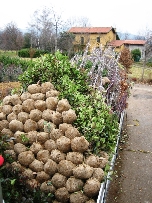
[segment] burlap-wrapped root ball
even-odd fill
[[[5,128],[4,127],[2,131],[1,129],[1,134],[6,136],[6,134],[8,138],[9,136],[9,138],[13,136],[13,132],[9,129]]]
[[[28,167],[34,160],[35,158],[33,153],[31,152],[33,151],[27,151],[20,153],[18,156],[18,160],[21,165],[26,166]]]
[[[52,132],[52,129],[53,131],[56,127],[56,125],[55,124],[51,122],[46,122],[45,120],[44,124],[43,131],[48,133]],[[39,122],[40,122],[40,121],[39,120]],[[51,138],[51,137],[50,136],[50,138]]]
[[[55,161],[57,163],[58,163],[62,160],[65,160],[66,156],[66,154],[56,149],[55,149],[51,151],[51,156],[50,154],[51,159]]]
[[[70,195],[65,187],[64,187],[57,189],[55,193],[55,196],[57,200],[64,203],[65,202],[69,202]]]
[[[105,168],[106,164],[108,163],[108,159],[103,157],[99,157],[99,164],[100,162],[99,167],[101,168]]]
[[[9,124],[9,129],[13,132],[19,131],[23,131],[23,123],[17,120],[12,120]]]
[[[77,128],[76,128],[72,126],[68,128],[67,129],[65,132],[65,136],[70,139],[74,139],[76,137],[80,137],[81,135]]]
[[[16,143],[14,146],[14,151],[18,154],[22,153],[23,152],[27,151],[27,150],[26,146],[20,143]]]
[[[42,150],[38,152],[37,155],[37,160],[42,161],[44,163],[46,163],[49,158],[50,158],[50,154],[48,150]]]
[[[38,132],[37,135],[37,141],[42,144],[46,142],[49,138],[49,134],[45,132]]]
[[[0,131],[1,131],[5,128],[9,128],[9,122],[7,120],[4,120],[0,121]]]
[[[71,140],[71,147],[72,151],[79,152],[83,153],[83,151],[84,153],[87,149],[88,151],[89,143],[85,138],[86,137],[82,136],[80,137],[75,137],[75,138]]]
[[[45,109],[46,111],[46,102],[42,100],[39,100],[35,101],[34,105],[36,109],[40,110],[42,113]]]
[[[45,193],[49,193],[54,194],[56,190],[57,189],[53,186],[51,181],[49,180],[44,182],[43,182],[40,187],[40,190]]]
[[[85,203],[90,199],[81,191],[77,191],[79,192],[75,192],[71,194],[70,195],[70,203]]]
[[[31,110],[35,109],[34,102],[34,100],[32,99],[26,99],[28,100],[24,100],[22,104],[22,107],[23,111],[28,112],[26,113],[30,113]]]
[[[30,111],[29,118],[37,122],[38,121],[40,120],[42,116],[42,112],[41,111],[37,109],[34,109]]]
[[[71,143],[70,139],[64,136],[61,136],[60,138],[56,140],[57,147],[60,151],[65,153],[71,151]]]
[[[0,122],[2,120],[6,120],[6,114],[3,113],[5,112],[1,112],[0,115]]]
[[[73,175],[73,169],[75,168],[75,164],[74,164],[70,161],[65,160],[61,160],[58,165],[58,172],[63,175],[67,177],[69,177]]]
[[[12,109],[14,114],[18,115],[22,110],[22,105],[20,104],[15,105]]]
[[[71,106],[68,101],[67,99],[62,99],[58,102],[56,110],[57,111],[61,113],[64,111],[68,111],[71,107]]]
[[[17,117],[17,115],[13,112],[9,114],[8,113],[7,120],[9,123],[13,120],[18,120]]]
[[[52,110],[56,110],[56,109],[58,102],[58,98],[56,97],[50,97],[46,99],[46,104],[47,108]]]
[[[59,92],[56,90],[52,90],[54,89],[51,90],[46,92],[46,98],[51,97],[55,97],[59,96]]]
[[[3,101],[3,105],[12,105],[11,100],[11,96],[9,95],[5,97],[4,97]],[[2,108],[3,108],[3,107],[2,106]]]
[[[22,93],[22,95],[20,97],[22,101],[24,101],[28,99],[31,99],[31,94],[29,92],[26,92]]]
[[[59,173],[55,173],[52,178],[51,181],[51,182],[55,188],[60,188],[65,187],[67,181],[67,177]]]
[[[52,152],[52,150],[57,149],[57,146],[55,141],[51,139],[47,140],[44,144],[44,148],[50,152]]]
[[[45,100],[45,94],[39,93],[34,93],[36,94],[31,94],[31,99],[35,100],[33,101],[40,100]]]
[[[50,179],[50,176],[46,173],[43,171],[39,171],[41,172],[37,172],[36,180],[40,183],[44,183],[42,182],[46,181]]]
[[[54,89],[54,85],[50,82],[44,82],[46,83],[42,83],[41,86],[41,92],[45,94],[47,92],[53,89]]]
[[[35,120],[30,119],[26,120],[26,121],[24,125],[24,131],[27,133],[31,131],[36,131],[38,127],[37,124],[37,122],[33,121]]]
[[[82,179],[89,179],[92,175],[94,171],[94,168],[89,166],[90,165],[83,164],[81,164],[79,165],[74,168],[73,169],[73,174],[75,178]]]
[[[70,127],[72,127],[72,124],[62,123],[59,125],[59,128],[64,134],[66,130]]]
[[[70,193],[79,191],[83,189],[84,183],[81,179],[78,179],[74,177],[70,177],[70,179],[69,177],[66,183],[66,187],[68,191],[69,193],[70,191]]]
[[[85,163],[90,166],[96,168],[98,168],[100,164],[99,159],[99,157],[95,155],[92,154],[86,158],[84,162]]]
[[[36,142],[37,140],[37,133],[39,132],[35,131],[29,131],[26,135],[26,136],[28,140],[28,142],[30,145]]]
[[[57,163],[50,159],[47,159],[49,160],[45,163],[44,167],[44,171],[51,176],[53,176],[58,170],[58,168]]]
[[[82,164],[84,160],[84,157],[82,153],[76,152],[68,152],[66,156],[66,160],[70,161],[77,165]]]
[[[89,197],[93,197],[97,195],[98,195],[100,188],[101,185],[99,181],[95,178],[91,178],[87,180],[83,188],[84,194]]]
[[[10,105],[14,106],[18,104],[22,104],[22,102],[19,95],[15,94],[11,96],[6,96],[3,100],[3,105]]]
[[[26,112],[19,112],[18,116],[17,117],[18,120],[24,124],[25,124],[26,120],[30,119],[29,118],[29,114]]]
[[[16,131],[14,134],[14,139],[15,137],[14,142],[17,143],[21,143],[25,145],[29,144],[28,143],[28,139],[27,134],[22,131]]]
[[[53,128],[51,131],[50,136],[50,137],[52,140],[56,140],[60,138],[62,136],[64,136],[64,132],[63,134],[62,130]]]
[[[34,161],[29,165],[29,168],[35,172],[38,172],[43,171],[44,166],[43,162],[36,159],[32,160]]]
[[[92,177],[95,178],[100,182],[104,179],[104,173],[103,169],[99,168],[94,168],[94,171]]]
[[[72,124],[77,118],[75,111],[71,109],[67,110],[69,111],[64,111],[62,112],[63,122],[65,123]]]
[[[30,85],[29,85],[27,89],[28,89],[28,91],[30,94],[41,93],[41,86],[37,84],[32,84]]]
[[[54,111],[52,115],[52,122],[56,125],[58,125],[62,123],[63,121],[62,114],[58,112],[56,112]]]
[[[42,119],[44,119],[46,121],[52,121],[53,110],[47,109],[43,111],[42,114]]]
[[[3,113],[7,115],[11,113],[12,113],[13,110],[11,105],[3,105],[2,108]]]
[[[35,155],[41,150],[43,150],[43,146],[39,143],[38,142],[34,142],[31,146],[30,149]]]
[[[16,94],[15,94],[11,96],[11,102],[13,106],[20,104],[22,104],[22,102],[20,96]]]
[[[86,203],[95,203],[97,202],[93,199],[91,199],[85,202]]]
[[[27,179],[33,179],[34,177],[33,171],[31,169],[27,168],[22,172],[23,177]]]

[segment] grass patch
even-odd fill
[[[0,50],[0,55],[3,55],[11,57],[18,57],[17,52],[18,51],[8,51],[10,50],[6,51]]]
[[[141,63],[134,63],[131,69],[130,68],[130,72],[132,73],[128,74],[129,78],[135,82],[136,81],[141,81],[142,77],[143,69],[143,64]],[[152,69],[151,67],[147,67],[147,65],[144,69],[144,73],[143,80],[145,82],[152,82]]]

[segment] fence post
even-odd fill
[[[2,192],[1,181],[0,183],[0,203],[3,203],[3,199]]]

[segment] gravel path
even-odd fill
[[[124,120],[122,135],[118,156],[116,162],[112,181],[111,181],[107,195],[106,203],[152,203],[152,86],[145,85],[141,84],[135,84],[131,91],[131,95],[128,100],[128,106]]]

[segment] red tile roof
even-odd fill
[[[109,43],[109,45],[116,47],[118,47],[124,44],[133,45],[145,45],[146,41],[147,40],[115,40]]]
[[[126,44],[139,45],[144,45],[146,42],[146,40],[125,40],[124,43]]]
[[[115,29],[111,27],[73,27],[67,32],[76,33],[106,33],[111,32],[109,31],[113,29],[114,33],[115,31]]]
[[[116,40],[112,41],[108,44],[111,46],[118,47],[122,45],[123,45],[125,40]]]

